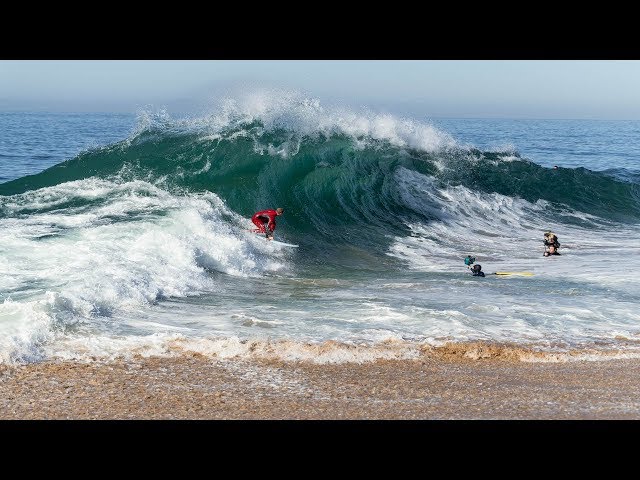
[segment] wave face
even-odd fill
[[[148,308],[160,310],[175,299],[213,299],[233,278],[277,278],[359,280],[365,284],[386,275],[397,285],[403,273],[412,272],[407,285],[420,281],[414,274],[463,272],[460,259],[472,252],[499,269],[539,268],[542,231],[552,228],[566,245],[564,252],[592,252],[618,276],[602,280],[619,286],[621,295],[634,295],[634,276],[609,260],[632,254],[640,220],[640,181],[638,174],[621,168],[599,173],[583,168],[546,169],[510,149],[485,151],[460,144],[450,135],[432,125],[381,114],[326,107],[297,93],[270,92],[223,101],[209,117],[176,120],[163,113],[141,115],[136,132],[123,141],[87,151],[42,172],[0,184],[1,291],[6,299],[0,310],[0,327],[12,332],[0,347],[4,359],[37,359],[45,355],[41,347],[69,335],[153,335]],[[411,326],[411,339],[498,340],[514,335],[532,339],[514,326],[496,335],[480,324],[447,330],[447,321],[458,318],[449,305],[421,305],[413,314],[438,322]],[[245,230],[253,226],[248,220],[257,209],[285,207],[276,232],[278,239],[302,246],[295,252],[274,248]],[[297,324],[317,308],[308,305],[284,322],[264,314],[247,313],[246,305],[256,293],[253,289],[244,300],[228,297],[219,305],[246,326]],[[564,274],[575,282],[584,282],[601,272],[577,258]],[[582,331],[558,336],[546,330],[540,336],[561,342],[583,338],[599,342],[593,326],[588,336]],[[338,328],[325,338],[307,324],[301,338],[333,339],[345,334]],[[235,328],[218,326],[209,333],[239,335]],[[633,325],[635,313],[620,311],[623,325]],[[549,276],[562,274],[558,262],[547,262]],[[397,331],[391,320],[381,330]],[[344,309],[338,299],[329,309]],[[574,320],[579,331],[583,321],[579,315]],[[440,276],[437,282],[458,281]],[[534,304],[545,301],[534,294]],[[360,324],[362,332],[374,327]],[[440,311],[451,313],[444,321]],[[607,319],[601,319],[603,336]]]
[[[121,184],[128,181],[144,181],[175,195],[215,194],[235,213],[248,218],[256,210],[278,206],[286,207],[286,238],[309,247],[306,251],[321,264],[336,258],[336,251],[348,246],[368,253],[383,253],[388,245],[387,237],[409,234],[407,225],[419,222],[439,222],[453,213],[443,211],[443,196],[453,195],[468,216],[477,215],[478,202],[500,204],[499,198],[528,202],[529,211],[538,208],[539,222],[560,221],[568,225],[609,225],[611,221],[633,223],[640,221],[640,189],[637,179],[625,180],[583,168],[551,170],[519,157],[518,152],[493,152],[461,147],[447,134],[431,126],[384,115],[358,115],[350,111],[327,110],[309,99],[293,95],[283,98],[258,97],[223,104],[218,114],[190,121],[175,121],[162,114],[144,119],[133,137],[105,148],[91,150],[38,174],[0,185],[0,195],[11,196],[91,178]],[[112,192],[106,189],[103,196],[65,198],[34,206],[30,195],[23,196],[25,204],[2,208],[3,217],[21,213],[42,214],[59,207],[80,209],[106,201]],[[419,200],[411,194],[419,190]],[[497,217],[496,226],[505,220]]]

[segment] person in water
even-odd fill
[[[481,271],[481,267],[482,268],[480,264],[475,264],[474,266],[475,259],[476,258],[469,255],[465,258],[465,265],[471,270],[472,276],[478,276],[483,277],[485,276],[484,272]]]
[[[473,276],[485,277],[485,273],[481,271],[481,267],[482,268],[480,264],[475,264],[471,267],[470,267],[472,275]]]
[[[544,242],[545,250],[543,256],[547,257],[551,255],[560,255],[558,250],[560,246],[557,235],[550,231],[549,231],[544,234]]]
[[[273,240],[273,232],[276,227],[275,217],[284,214],[284,208],[278,208],[274,210],[270,209],[257,212],[252,216],[251,220],[258,228],[254,231],[258,233],[265,233],[266,238],[269,240]]]

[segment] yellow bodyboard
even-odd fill
[[[498,275],[512,275],[527,276],[531,276],[535,275],[531,272],[496,272],[493,274]]]

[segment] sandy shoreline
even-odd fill
[[[318,364],[264,361],[215,360],[197,354],[170,358],[157,357],[107,363],[48,362],[23,366],[0,366],[0,419],[640,419],[640,360],[575,361],[560,363],[533,363],[499,360],[453,360],[433,359],[380,361],[362,364]]]

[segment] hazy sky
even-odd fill
[[[443,117],[567,118],[640,119],[640,60],[557,60],[381,61],[324,60],[256,61],[206,60],[147,61],[143,60],[0,61],[0,111],[54,111],[133,112],[144,106],[166,107],[171,113],[204,111],[212,98],[258,87],[294,89],[327,103],[362,107],[415,116]]]

